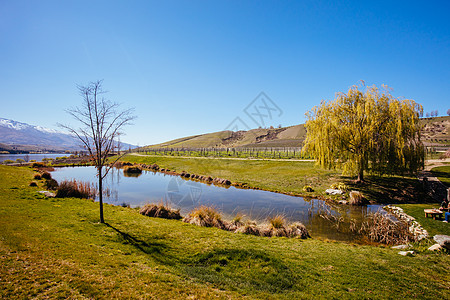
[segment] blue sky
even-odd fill
[[[135,107],[137,118],[133,126],[127,127],[123,141],[141,145],[151,144],[190,135],[223,130],[238,116],[248,127],[259,127],[243,110],[262,92],[280,109],[265,125],[293,125],[305,122],[304,114],[323,99],[333,99],[336,92],[345,91],[360,80],[377,85],[386,84],[393,88],[393,96],[413,99],[424,106],[424,112],[437,111],[444,116],[450,105],[450,5],[447,1],[316,1],[20,1],[0,1],[0,85],[1,117],[57,129],[56,124],[72,122],[64,110],[82,103],[75,85],[103,79],[108,98],[122,104],[124,108]]]

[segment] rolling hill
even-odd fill
[[[306,130],[303,124],[280,128],[272,128],[266,129],[262,128],[245,131],[223,131],[197,135],[181,138],[158,144],[142,147],[142,149],[151,148],[229,148],[250,147],[254,148],[259,147],[275,148],[276,147],[300,147],[306,135]],[[422,118],[421,122],[423,126],[422,133],[423,142],[425,146],[449,148],[450,144],[450,115],[444,117]]]

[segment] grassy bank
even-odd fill
[[[179,172],[184,171],[196,174],[224,178],[236,183],[244,183],[248,186],[270,191],[286,193],[315,198],[332,198],[326,196],[324,192],[334,183],[341,182],[345,183],[349,188],[361,191],[368,200],[375,203],[397,203],[420,202],[426,201],[427,197],[417,179],[413,177],[388,176],[366,176],[366,184],[355,184],[352,178],[341,175],[341,171],[335,170],[326,170],[317,166],[311,161],[267,160],[250,160],[203,158],[192,158],[136,155],[128,154],[122,160],[134,163],[157,164],[161,167]],[[307,185],[311,186],[315,191],[306,193],[302,188]]]
[[[450,165],[446,166],[442,166],[431,169],[431,171],[448,189],[450,186]]]
[[[446,298],[449,290],[450,257],[444,254],[420,251],[411,258],[397,255],[398,250],[383,247],[363,246],[309,239],[305,240],[257,237],[231,233],[214,228],[203,228],[173,220],[155,219],[142,216],[132,209],[105,205],[106,224],[98,224],[98,204],[88,200],[70,198],[60,199],[46,198],[37,192],[41,187],[28,187],[34,171],[24,168],[0,166],[0,298],[135,298],[181,299],[192,298],[270,298],[293,299],[318,297],[327,298]]]

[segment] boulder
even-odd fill
[[[410,245],[405,245],[405,244],[403,245],[399,245],[390,247],[393,249],[403,250],[406,249],[410,247]]]
[[[328,189],[324,192],[327,194],[334,195],[342,195],[344,192],[342,190],[336,189]]]
[[[434,251],[441,250],[442,248],[439,244],[435,244],[428,248],[429,251]]]
[[[401,255],[404,256],[412,256],[414,253],[414,251],[401,251],[397,253]]]
[[[446,235],[435,235],[433,238],[440,246],[449,250],[450,250],[450,236]]]

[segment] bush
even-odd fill
[[[203,205],[193,210],[188,216],[183,219],[184,222],[197,225],[197,226],[210,227],[216,227],[222,229],[227,229],[230,225],[223,221],[221,215],[214,207],[210,206],[205,206]]]
[[[330,187],[330,188],[335,189],[341,190],[344,191],[348,191],[349,187],[343,183],[341,182],[337,182],[339,183],[333,183]]]
[[[57,189],[56,197],[59,198],[69,197],[82,198],[90,198],[95,196],[96,192],[94,188],[88,183],[83,182],[74,180],[63,180],[59,185]]]
[[[364,202],[364,198],[361,192],[357,191],[351,191],[349,195],[349,204],[354,205],[363,205],[365,201]]]
[[[25,161],[25,160],[18,158],[17,160],[16,158],[16,163],[24,163]]]
[[[304,192],[314,192],[314,189],[310,186],[304,186],[303,189]]]
[[[39,180],[43,179],[42,178],[40,173],[35,173],[34,175],[34,179]]]
[[[8,160],[4,160],[3,163],[4,164],[9,164],[14,163],[14,161],[7,159]]]
[[[176,210],[169,207],[164,206],[161,202],[160,204],[145,204],[139,211],[140,214],[150,217],[155,217],[169,219],[181,219],[180,210]]]

